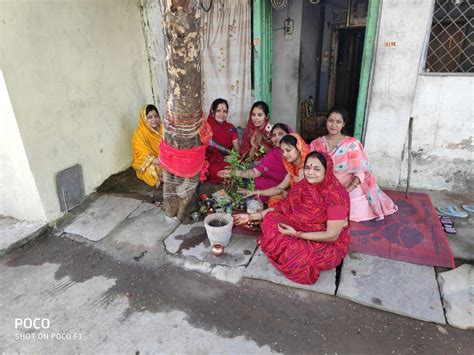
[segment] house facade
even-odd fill
[[[244,81],[219,94],[223,97],[236,97],[237,88],[251,87],[241,105],[251,104],[252,100],[264,99],[272,103],[272,122],[284,122],[299,130],[302,123],[302,102],[312,98],[315,117],[328,111],[331,104],[342,102],[350,106],[353,119],[350,132],[362,140],[380,185],[391,188],[404,187],[407,181],[408,160],[411,155],[410,187],[461,192],[469,190],[473,184],[473,152],[474,84],[472,2],[460,0],[373,0],[365,1],[327,0],[297,0],[287,1],[250,0],[239,3],[241,21],[248,21],[245,11],[253,13],[252,31],[246,29],[243,42],[248,38],[248,46],[242,46],[243,60],[231,58],[229,65],[243,65]],[[167,82],[160,0],[123,1],[109,0],[93,0],[86,2],[0,2],[0,134],[1,156],[0,188],[1,192],[0,214],[27,220],[52,221],[63,214],[57,182],[58,173],[78,163],[81,167],[85,194],[89,194],[109,176],[129,167],[131,158],[130,139],[136,126],[140,106],[154,101],[161,112],[165,112]],[[225,10],[231,1],[215,0],[213,6]],[[411,154],[408,149],[410,116],[413,118]],[[236,122],[242,124],[246,118],[243,108]],[[210,102],[203,102],[203,112],[207,111]],[[212,21],[209,13],[205,21]]]

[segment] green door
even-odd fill
[[[253,96],[256,101],[264,101],[269,105],[271,114],[272,102],[271,89],[272,81],[272,12],[270,1],[266,0],[253,0],[252,15],[252,27],[253,71]]]

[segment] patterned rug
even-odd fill
[[[411,192],[407,200],[404,192],[392,191],[385,191],[393,200],[399,209],[395,214],[388,216],[383,221],[351,222],[351,238],[350,251],[363,253],[401,261],[424,265],[454,268],[454,259],[444,231],[428,194]]]

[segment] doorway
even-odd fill
[[[300,67],[300,79],[308,77],[307,72],[312,69],[316,72],[313,89],[309,90],[300,84],[299,101],[301,105],[301,111],[300,116],[302,133],[306,140],[310,140],[325,134],[325,119],[329,111],[335,106],[342,106],[347,110],[349,120],[344,130],[344,134],[354,135],[360,89],[361,70],[365,45],[366,23],[368,14],[369,0],[321,0],[318,5],[320,10],[311,17],[309,5],[303,1],[302,34],[310,31],[315,33],[316,48],[313,68],[306,66]],[[308,45],[308,38],[302,38],[302,48]]]
[[[347,134],[353,135],[358,96],[359,92],[359,85],[364,44],[365,27],[360,28],[341,28],[335,31],[333,37],[332,51],[335,56],[331,59],[336,63],[332,66],[333,71],[329,76],[334,79],[329,81],[328,109],[337,106],[342,106],[348,111],[349,120],[345,128]]]

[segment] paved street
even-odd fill
[[[295,353],[427,353],[431,354],[470,353],[474,345],[472,332],[415,320],[359,305],[336,297],[245,278],[238,284],[223,282],[199,273],[186,271],[165,263],[158,267],[144,266],[138,260],[122,262],[85,243],[78,242],[66,237],[57,237],[46,234],[3,258],[0,265],[0,277],[2,286],[0,337],[0,350],[7,352],[63,353],[68,352],[144,352],[149,351],[199,353],[219,352],[236,353],[265,353],[272,352]],[[14,318],[49,318],[50,328],[31,332],[15,328]],[[37,340],[40,335],[66,332],[80,334],[80,339],[61,340],[51,339]],[[36,339],[16,339],[24,333],[36,334]]]

